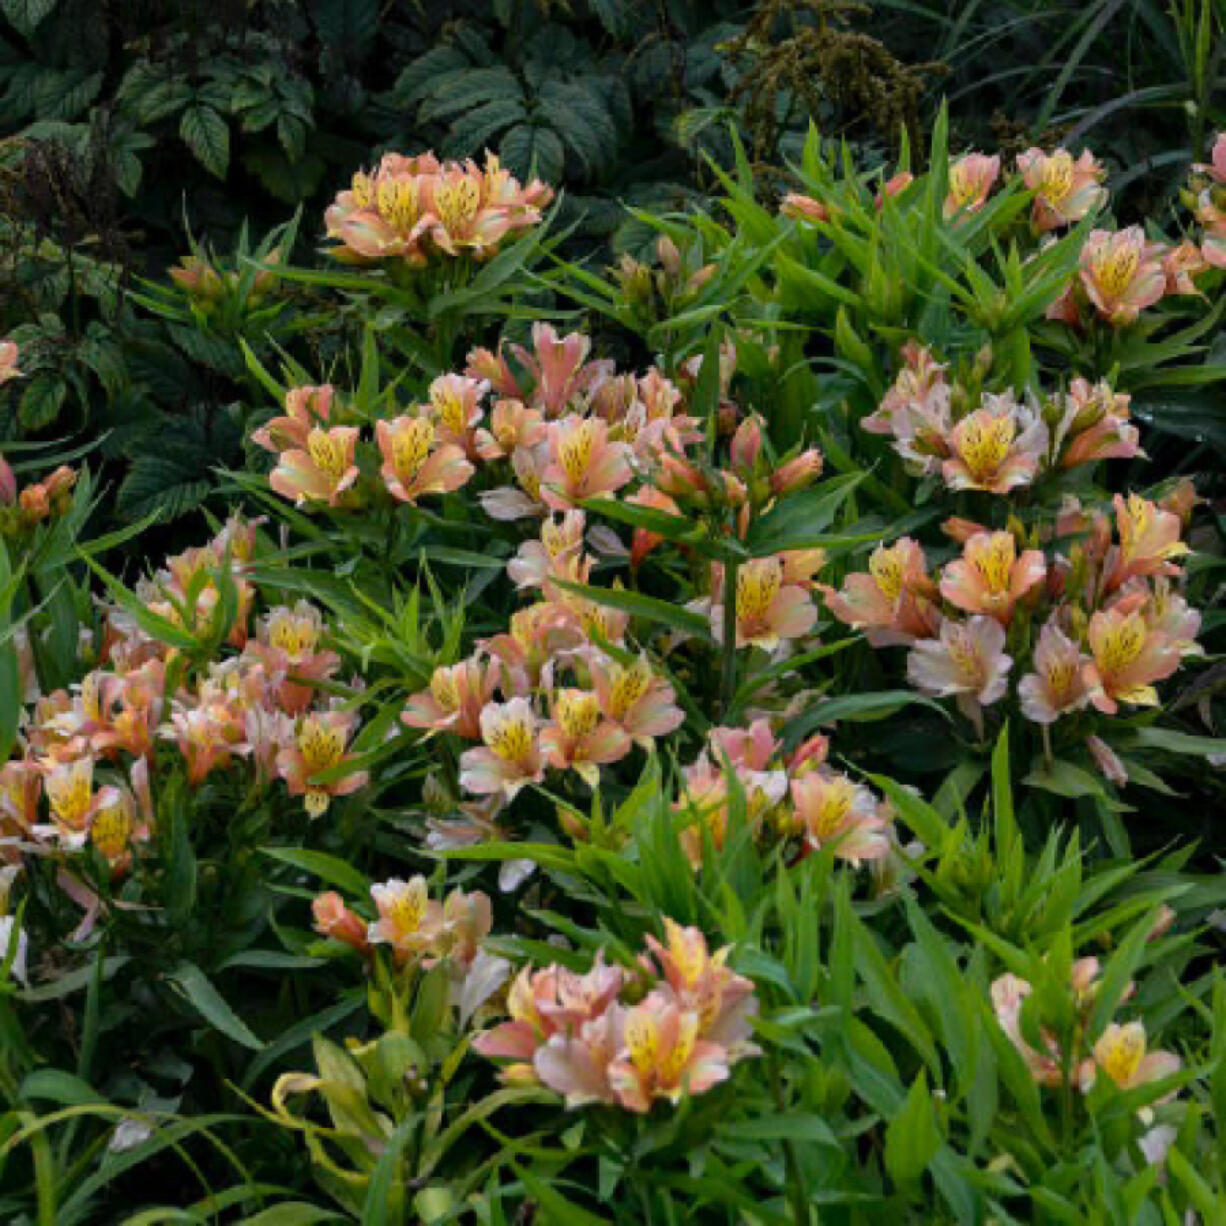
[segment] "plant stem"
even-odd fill
[[[726,713],[731,705],[735,691],[736,671],[736,629],[737,621],[736,600],[738,565],[735,561],[727,561],[724,567],[724,582],[722,632],[723,638],[720,701],[721,713]]]
[[[789,1140],[783,1142],[787,1189],[787,1198],[791,1205],[791,1210],[794,1226],[809,1226],[810,1218],[809,1207],[793,1142]],[[786,1103],[784,1099],[782,1076],[777,1054],[773,1054],[771,1061],[771,1079],[773,1083],[777,1109],[781,1115],[786,1114]]]

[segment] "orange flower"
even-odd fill
[[[1059,148],[1049,155],[1034,147],[1017,157],[1017,164],[1027,188],[1035,193],[1032,221],[1035,231],[1042,233],[1076,222],[1105,202],[1107,192],[1101,185],[1106,172],[1087,149],[1075,160],[1067,150]]]
[[[849,574],[840,593],[828,587],[821,587],[828,608],[836,618],[855,629],[864,629],[869,642],[876,647],[910,644],[917,639],[930,637],[937,632],[940,616],[934,601],[938,590],[927,574],[923,550],[914,539],[903,537],[892,546],[879,545],[869,558],[869,573]]]
[[[573,414],[549,426],[549,463],[541,477],[540,497],[553,510],[567,510],[579,501],[612,494],[630,481],[632,474],[628,459],[631,450],[627,444],[609,441],[607,423],[598,418],[581,418]]]
[[[351,771],[338,779],[320,780],[318,776],[331,771],[354,758],[345,749],[357,721],[356,713],[333,711],[304,716],[298,726],[293,743],[281,750],[277,757],[277,768],[291,795],[302,795],[308,815],[315,819],[327,811],[333,797],[347,795],[366,785],[369,775],[363,771]]]
[[[1162,263],[1163,245],[1148,242],[1141,227],[1133,226],[1121,231],[1092,230],[1081,252],[1080,278],[1084,289],[1102,317],[1114,326],[1124,326],[1134,322],[1142,309],[1152,305],[1162,297],[1166,288],[1166,274]]]
[[[946,219],[958,213],[974,213],[982,209],[1000,173],[1000,157],[972,152],[956,160],[949,167],[949,187],[943,210]]]
[[[391,420],[381,420],[376,423],[376,439],[384,463],[380,470],[388,490],[398,500],[412,504],[425,495],[452,492],[465,484],[475,471],[461,447],[451,443],[437,445],[437,430],[429,417],[401,416]]]
[[[954,425],[950,440],[952,456],[942,463],[942,473],[947,486],[952,489],[973,489],[1002,494],[1032,482],[1037,474],[1039,463],[1047,448],[1048,436],[1046,427],[1037,413],[1017,403],[1011,393],[983,395],[982,406]]]
[[[1005,626],[1009,625],[1016,604],[1044,579],[1046,572],[1045,558],[1039,550],[1027,550],[1017,557],[1015,537],[1007,531],[975,534],[966,542],[962,558],[948,564],[942,573],[940,590],[945,599],[966,612],[988,614]]]
[[[804,588],[798,584],[784,583],[784,564],[779,557],[755,558],[741,565],[736,577],[736,643],[738,647],[755,646],[771,652],[784,640],[803,637],[811,631],[817,620],[817,611]],[[713,604],[710,615],[713,635],[722,642],[724,609],[722,604]]]
[[[1119,703],[1156,706],[1159,700],[1153,682],[1164,679],[1176,671],[1180,662],[1180,652],[1167,634],[1149,627],[1143,609],[1117,607],[1098,611],[1091,617],[1088,629],[1088,643],[1093,659],[1086,669],[1086,679],[1091,691],[1091,702],[1105,714],[1115,714]]]
[[[342,495],[353,486],[360,472],[353,456],[360,431],[352,427],[337,427],[327,430],[315,426],[308,432],[304,449],[294,448],[281,453],[279,463],[270,476],[269,483],[274,490],[299,504],[309,501],[322,501],[331,506],[340,506]]]
[[[556,769],[574,769],[589,787],[595,788],[599,782],[599,765],[617,761],[630,751],[632,743],[625,730],[618,724],[603,715],[600,697],[597,692],[563,687],[555,691],[552,698],[552,722],[541,732],[540,743],[546,764]]]

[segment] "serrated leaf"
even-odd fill
[[[230,138],[228,126],[222,117],[209,106],[193,105],[184,110],[180,123],[180,136],[197,159],[211,174],[220,179],[224,179],[228,170],[230,155]]]
[[[35,432],[45,429],[57,420],[66,396],[67,384],[60,378],[51,374],[40,374],[33,378],[22,394],[18,412],[20,422],[27,431]]]

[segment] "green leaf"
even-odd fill
[[[902,1109],[887,1126],[885,1139],[884,1158],[886,1168],[895,1183],[904,1187],[918,1180],[935,1156],[941,1145],[941,1138],[925,1074],[922,1070],[912,1084]]]
[[[21,1084],[19,1095],[21,1099],[48,1101],[64,1106],[74,1106],[107,1102],[93,1087],[79,1077],[58,1069],[39,1069],[29,1074]]]
[[[21,396],[18,413],[21,424],[27,431],[38,432],[53,424],[58,417],[67,393],[67,384],[56,375],[39,374],[32,379]]]
[[[752,526],[746,542],[752,556],[761,556],[785,550],[815,548],[827,543],[824,533],[834,521],[840,509],[865,477],[865,473],[857,472],[837,476],[815,487],[781,499],[777,505]]]
[[[256,1051],[261,1051],[265,1045],[247,1026],[235,1012],[200,968],[189,962],[182,962],[167,978],[187,999],[209,1024],[235,1042]]]
[[[709,642],[712,638],[709,619],[702,614],[640,593],[620,589],[602,588],[555,579],[557,586],[599,604],[669,626],[686,634],[696,636]]]
[[[59,0],[1,0],[0,8],[17,31],[27,38],[33,35],[37,27],[57,6]]]
[[[870,722],[887,718],[908,705],[924,705],[937,711],[948,720],[952,719],[948,711],[935,700],[919,693],[909,691],[882,691],[843,695],[820,702],[789,721],[783,728],[785,743],[794,746],[819,727],[841,720],[856,722]]]
[[[228,126],[223,118],[211,107],[196,104],[185,108],[180,121],[180,136],[197,159],[211,174],[220,179],[226,178],[230,155],[230,139]]]
[[[537,1203],[544,1226],[609,1226],[608,1220],[591,1213],[564,1196],[554,1188],[527,1170],[516,1167],[517,1172],[525,1188]]]
[[[326,853],[300,848],[266,848],[261,848],[262,855],[307,872],[340,889],[355,898],[368,898],[371,883],[363,874],[345,861]]]

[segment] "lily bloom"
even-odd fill
[[[106,802],[112,789],[105,789],[95,792],[93,782],[94,760],[87,756],[73,760],[49,763],[44,770],[43,783],[55,829],[62,839],[76,845],[84,841],[89,823],[102,804]]]
[[[1164,295],[1204,296],[1202,291],[1197,288],[1194,278],[1212,266],[1200,247],[1190,240],[1184,240],[1165,254],[1162,263],[1165,280]]]
[[[784,584],[783,563],[778,557],[753,558],[741,566],[736,575],[736,647],[755,646],[771,652],[784,640],[803,637],[811,631],[817,620],[817,611],[804,588],[797,584]],[[722,604],[713,604],[710,615],[713,633],[717,641],[722,641],[724,608]]]
[[[541,731],[540,742],[546,764],[556,769],[574,769],[589,787],[595,788],[599,782],[599,765],[619,760],[629,752],[632,742],[623,728],[611,720],[603,717],[600,699],[596,692],[571,688],[562,688],[555,691],[552,698],[552,722]]]
[[[633,475],[629,462],[630,448],[627,444],[608,441],[608,423],[598,418],[583,418],[571,415],[549,426],[549,462],[541,476],[540,497],[553,510],[567,510],[580,500],[612,494],[630,481]]]
[[[1035,147],[1018,156],[1017,165],[1027,188],[1035,193],[1032,215],[1034,231],[1041,233],[1077,222],[1105,201],[1107,193],[1101,184],[1106,172],[1089,151],[1084,151],[1076,161],[1066,149],[1059,148],[1049,155]]]
[[[333,711],[328,713],[306,715],[299,724],[294,743],[278,753],[277,768],[291,795],[302,795],[308,816],[317,818],[327,811],[333,797],[348,795],[366,785],[369,777],[366,771],[351,772],[338,779],[321,782],[314,777],[334,769],[352,758],[345,750],[357,721],[356,713]]]
[[[271,488],[299,505],[308,501],[322,501],[331,506],[338,506],[344,493],[355,483],[360,472],[353,456],[360,431],[353,427],[336,427],[326,430],[316,426],[308,433],[304,449],[294,448],[282,452],[277,466],[269,476]]]
[[[402,965],[428,951],[436,941],[443,923],[443,909],[440,903],[429,898],[426,880],[419,874],[406,881],[396,878],[371,886],[371,894],[379,918],[367,928],[366,938],[371,945],[384,944],[391,946],[396,964]]]
[[[582,510],[570,510],[556,519],[551,516],[542,522],[539,541],[524,542],[507,566],[508,575],[519,589],[544,586],[550,577],[570,579],[571,575],[564,572],[566,563],[580,555],[583,545],[583,537],[586,520]]]
[[[1105,380],[1093,385],[1081,377],[1073,380],[1065,400],[1062,414],[1054,429],[1052,455],[1059,458],[1060,467],[1069,468],[1110,458],[1130,458],[1145,454],[1140,450],[1138,430],[1129,421],[1129,395],[1115,392]]]
[[[685,1009],[669,994],[657,991],[626,1013],[622,1029],[624,1048],[608,1068],[608,1079],[620,1105],[641,1115],[649,1112],[654,1101],[661,1098],[676,1104],[684,1094],[701,1094],[729,1076],[729,1053],[722,1045],[698,1037],[699,1022],[697,1013]]]
[[[1084,1093],[1094,1084],[1097,1072],[1101,1070],[1120,1090],[1127,1090],[1176,1075],[1182,1066],[1180,1058],[1173,1053],[1159,1050],[1147,1051],[1147,1040],[1144,1025],[1140,1020],[1125,1024],[1111,1023],[1105,1029],[1094,1046],[1094,1059],[1083,1069],[1081,1085]]]
[[[305,449],[311,429],[326,425],[330,418],[335,391],[332,385],[295,387],[287,391],[285,404],[286,414],[272,419],[252,434],[252,441],[270,452],[277,453],[292,449]]]
[[[451,666],[439,666],[432,674],[428,688],[410,696],[400,718],[407,726],[435,732],[447,731],[469,740],[481,740],[480,713],[491,700],[499,682],[500,669],[478,655]]]
[[[1045,1030],[1041,1032],[1045,1050],[1038,1051],[1031,1047],[1021,1033],[1021,1015],[1024,1002],[1033,990],[1031,984],[1013,974],[1006,974],[991,982],[990,993],[994,1009],[999,1024],[1023,1059],[1033,1079],[1042,1086],[1054,1088],[1064,1085],[1064,1075],[1062,1054],[1054,1036]],[[1093,1065],[1091,1060],[1074,1062],[1071,1072],[1073,1082],[1078,1083],[1085,1072],[1086,1064]]]
[[[1156,303],[1166,291],[1166,275],[1162,263],[1163,245],[1148,242],[1141,227],[1133,226],[1121,231],[1093,230],[1087,240],[1080,256],[1080,280],[1088,296],[1102,317],[1114,326],[1123,326],[1135,322],[1141,310]]]
[[[322,613],[305,600],[299,600],[293,607],[275,606],[258,624],[256,642],[248,644],[248,651],[263,664],[277,703],[289,715],[300,715],[310,705],[318,683],[332,676],[341,663],[335,652],[317,650],[324,630]]]
[[[475,430],[483,415],[481,401],[490,388],[487,382],[456,374],[444,374],[433,380],[428,389],[428,409],[442,442],[459,447],[470,459],[477,457]]]
[[[370,951],[367,922],[347,907],[339,893],[328,891],[316,897],[312,903],[313,927],[320,935],[331,938],[348,945],[364,954]]]
[[[858,867],[862,862],[883,859],[890,851],[889,821],[880,815],[880,806],[870,790],[840,773],[810,770],[793,779],[791,785],[795,824],[809,849],[815,851],[830,846],[834,856]]]
[[[490,703],[481,711],[480,724],[483,746],[465,751],[460,760],[460,785],[467,791],[480,795],[502,792],[510,800],[527,784],[539,782],[543,778],[544,770],[538,737],[536,717],[527,698],[516,697],[503,704]]]
[[[1033,658],[1034,671],[1021,678],[1018,689],[1023,714],[1032,721],[1044,725],[1051,724],[1064,715],[1082,708],[1090,701],[1090,690],[1085,677],[1085,668],[1089,661],[1078,645],[1061,631],[1053,617],[1042,627]]]
[[[1087,637],[1093,659],[1086,669],[1087,682],[1091,690],[1091,702],[1105,714],[1115,714],[1119,703],[1154,706],[1159,702],[1153,683],[1170,676],[1180,665],[1180,651],[1166,634],[1149,629],[1142,610],[1117,608],[1098,610],[1090,619]]]
[[[948,179],[948,193],[943,208],[944,216],[948,218],[960,212],[973,213],[982,209],[1000,173],[1000,159],[999,155],[989,156],[978,153],[971,153],[961,157],[950,165]]]
[[[505,670],[513,693],[522,694],[540,683],[543,670],[557,653],[582,646],[585,634],[576,616],[569,608],[555,602],[540,602],[519,610],[510,617],[509,632],[478,642],[478,646],[495,656]]]
[[[532,350],[517,346],[512,347],[515,354],[534,381],[533,392],[525,400],[534,408],[540,409],[548,419],[559,417],[574,401],[590,392],[600,378],[611,371],[611,363],[587,361],[591,343],[589,336],[576,332],[560,338],[550,323],[539,321],[532,326]]]
[[[463,449],[452,443],[437,444],[436,427],[430,418],[404,415],[391,420],[381,420],[376,423],[376,438],[383,461],[380,471],[389,492],[398,500],[412,504],[425,495],[451,492],[463,486],[473,474],[474,468],[465,457]]]
[[[919,641],[914,644],[908,658],[908,680],[921,692],[938,697],[955,696],[959,709],[982,732],[982,707],[992,704],[1004,696],[1012,658],[1005,653],[1005,630],[995,619],[978,615],[961,624],[948,619],[941,624],[939,638]]]
[[[937,588],[927,574],[923,550],[912,538],[903,537],[892,546],[879,545],[869,558],[869,573],[848,575],[840,592],[827,587],[822,588],[827,606],[834,616],[854,629],[864,629],[868,640],[874,647],[908,645],[917,639],[933,637],[937,632],[941,617],[935,603]]]
[[[684,713],[676,704],[676,695],[671,685],[653,672],[645,656],[641,654],[628,664],[623,664],[599,652],[593,652],[588,659],[593,684],[601,710],[607,718],[615,722],[640,746],[649,750],[656,738],[674,732],[684,721]]]
[[[813,222],[827,222],[830,217],[829,209],[819,201],[800,193],[788,193],[782,199],[779,211],[782,216],[795,220]]]
[[[1115,590],[1132,578],[1151,575],[1176,576],[1181,572],[1173,560],[1186,555],[1190,548],[1181,541],[1182,523],[1178,515],[1162,508],[1136,494],[1130,494],[1126,500],[1119,493],[1113,498],[1119,547],[1108,559],[1107,591]]]
[[[953,428],[950,440],[951,457],[942,463],[942,476],[950,489],[975,489],[1000,494],[1033,481],[1041,459],[1047,449],[1047,429],[1038,414],[1018,404],[1011,393],[984,395],[981,407],[959,421]]]
[[[1007,627],[1011,621],[1016,604],[1044,580],[1047,571],[1044,556],[1039,550],[1027,550],[1017,557],[1015,537],[1009,531],[974,534],[965,544],[962,558],[949,563],[943,570],[940,585],[941,595],[952,604],[966,612],[987,614]]]
[[[530,449],[544,442],[547,436],[547,427],[539,410],[526,408],[520,399],[501,399],[496,401],[490,414],[488,428],[477,428],[474,438],[477,456],[487,462],[508,457],[521,448]]]

